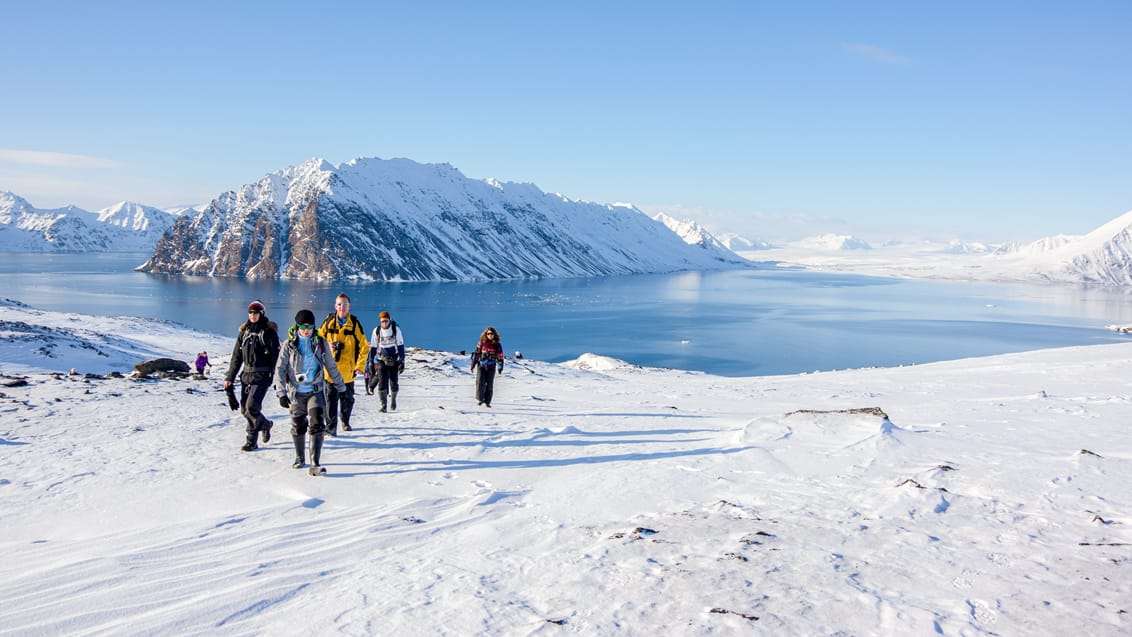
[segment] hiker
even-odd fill
[[[476,397],[478,404],[491,408],[494,380],[497,373],[502,374],[504,362],[504,355],[498,333],[494,328],[489,327],[484,330],[471,357],[471,369],[477,371],[476,382]]]
[[[273,374],[279,353],[279,342],[276,324],[267,318],[264,304],[258,299],[248,305],[248,320],[240,326],[238,336],[231,357],[225,380],[225,390],[231,388],[238,373],[241,384],[240,411],[247,421],[246,430],[247,440],[240,450],[249,451],[257,449],[257,432],[262,432],[263,444],[269,442],[272,422],[262,415],[262,401],[272,384]]]
[[[344,381],[333,358],[332,348],[326,339],[315,333],[315,318],[312,311],[304,308],[295,315],[295,324],[289,331],[276,368],[276,392],[281,406],[289,409],[292,421],[291,432],[296,454],[292,468],[303,468],[306,464],[304,439],[310,427],[310,476],[324,475],[326,471],[321,465],[321,454],[324,438],[327,400],[325,395],[326,385],[325,375],[329,377],[338,392],[346,392]]]
[[[330,343],[337,368],[345,384],[345,390],[339,391],[336,383],[328,392],[326,433],[333,437],[338,436],[339,408],[343,431],[352,431],[350,422],[354,401],[354,379],[363,375],[369,347],[362,324],[350,311],[351,304],[350,298],[343,293],[336,297],[335,310],[328,315],[318,330],[320,336]],[[326,380],[332,380],[327,370]]]
[[[367,375],[366,384],[367,394],[372,395],[373,386],[377,386],[382,412],[397,410],[396,396],[399,390],[399,375],[404,369],[405,350],[403,336],[396,322],[392,320],[388,311],[382,311],[379,315],[380,325],[373,330],[370,340],[371,345],[367,362]]]
[[[198,375],[204,376],[205,368],[212,368],[206,351],[202,351],[197,356],[195,360],[195,365]]]

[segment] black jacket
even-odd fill
[[[226,377],[227,381],[234,381],[238,372],[240,374],[240,381],[245,384],[271,384],[280,350],[280,344],[275,323],[268,320],[266,316],[262,316],[257,322],[245,322],[240,328],[240,332],[233,350]]]

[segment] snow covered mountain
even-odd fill
[[[722,260],[726,260],[734,255],[731,248],[693,220],[678,220],[663,213],[659,213],[652,218],[659,221],[690,245],[698,246],[711,254],[715,255]]]
[[[1029,277],[1061,282],[1084,283],[1098,283],[1112,285],[1132,285],[1132,210],[1083,236],[1069,236],[1063,235],[1042,239],[1022,247],[1015,255],[1018,260],[1017,267],[1022,274]]]
[[[718,235],[717,238],[722,244],[730,250],[737,252],[744,251],[750,251],[769,250],[774,248],[774,244],[758,239],[752,240],[731,232]]]
[[[449,164],[422,164],[406,159],[360,158],[335,166],[319,158],[269,174],[260,180],[224,194],[193,214],[187,211],[157,245],[152,256],[139,270],[156,273],[263,278],[325,279],[352,278],[394,281],[459,280],[590,276],[742,267],[750,263],[730,251],[708,250],[688,244],[663,225],[632,206],[573,201],[561,195],[545,193],[533,185],[469,179]]]
[[[165,231],[173,225],[176,215],[151,207],[129,202],[122,202],[94,213],[72,206],[56,209],[38,209],[22,198],[10,192],[0,192],[0,250],[12,252],[143,252],[151,250]]]

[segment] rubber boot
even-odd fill
[[[306,463],[305,458],[305,436],[297,435],[292,436],[294,446],[296,453],[296,457],[293,464],[293,468],[299,469],[304,467]]]
[[[387,412],[387,407],[388,391],[383,390],[379,390],[379,396],[381,404],[380,412]]]
[[[320,466],[320,462],[321,452],[324,440],[324,433],[311,434],[310,448],[311,462],[309,471],[310,475],[315,476],[321,475],[326,473],[326,469]]]
[[[397,407],[396,397],[398,392],[393,390],[390,394],[390,410],[395,411]]]
[[[246,431],[246,442],[241,448],[242,451],[249,452],[258,449],[257,442],[257,430]]]

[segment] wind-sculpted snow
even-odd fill
[[[0,323],[37,338],[36,345],[0,347],[1,526],[0,633],[18,635],[94,634],[683,635],[1125,635],[1131,630],[1132,432],[1126,424],[1131,401],[1132,344],[1069,348],[909,367],[742,379],[638,367],[590,354],[569,365],[509,359],[491,409],[475,406],[466,356],[410,347],[396,412],[379,413],[376,399],[359,394],[351,431],[327,440],[322,456],[329,475],[317,479],[291,468],[292,447],[285,433],[255,452],[241,453],[244,421],[225,404],[222,382],[230,336],[208,335],[142,320],[58,314],[3,300]],[[185,361],[208,348],[215,367],[209,378],[160,380],[109,376],[154,353]],[[269,399],[264,413],[286,433],[288,414]],[[76,358],[34,356],[29,348],[51,345],[54,352],[74,351]]]
[[[579,202],[543,192],[530,185],[470,180],[448,165],[423,165],[407,160],[358,159],[336,167],[318,159],[270,175],[216,200],[192,222],[178,225],[157,244],[152,257],[139,269],[149,272],[273,278],[324,279],[357,278],[387,281],[462,280],[589,276],[745,267],[750,263],[719,245],[710,250],[697,249],[635,208]],[[202,232],[209,224],[226,227],[222,232]],[[209,268],[201,267],[201,254],[210,258]]]

